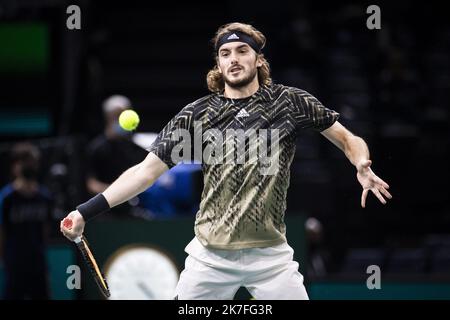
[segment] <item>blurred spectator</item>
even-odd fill
[[[46,223],[51,219],[53,204],[48,191],[40,185],[37,178],[39,170],[40,152],[36,147],[28,143],[20,143],[13,147],[11,157],[11,172],[14,180],[0,191],[0,219],[1,235],[0,251],[4,261],[6,280],[5,299],[49,299],[49,285],[47,279],[46,248],[46,241],[48,230]]]
[[[306,220],[305,225],[306,236],[308,247],[307,253],[308,255],[308,260],[307,273],[308,277],[322,277],[327,275],[327,260],[329,259],[328,254],[322,247],[323,235],[323,228],[321,223],[317,218],[311,217]]]
[[[87,160],[88,168],[86,186],[90,194],[97,194],[103,192],[117,177],[130,167],[142,161],[147,156],[147,151],[134,143],[132,140],[132,133],[121,128],[119,124],[118,119],[122,111],[131,108],[131,102],[127,97],[120,95],[113,95],[106,99],[103,104],[103,111],[105,119],[105,125],[104,132],[93,140],[88,147],[87,153],[88,161]],[[118,207],[111,212],[123,214],[130,211],[130,207],[127,203]]]

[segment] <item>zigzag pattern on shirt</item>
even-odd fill
[[[200,135],[201,151],[208,145],[213,145],[218,133],[222,138],[221,145],[223,156],[235,162],[210,164],[201,161],[204,178],[204,187],[199,211],[196,216],[195,229],[198,236],[213,247],[221,248],[254,246],[257,242],[263,245],[264,241],[272,241],[285,235],[284,219],[290,167],[295,153],[295,139],[302,129],[324,130],[338,119],[338,113],[324,107],[317,99],[305,91],[280,85],[261,86],[253,96],[243,99],[230,99],[218,94],[208,95],[186,106],[164,127],[149,150],[155,154],[170,167],[176,164],[171,160],[171,151],[180,142],[172,140],[173,134],[179,129],[185,129],[192,133],[191,142],[194,142],[194,131],[200,129],[194,126],[194,121],[200,123],[204,136]],[[278,169],[273,175],[262,175],[262,168],[272,165],[250,159],[250,151],[260,148],[261,140],[246,139],[242,151],[236,146],[237,136],[226,134],[229,129],[240,130],[248,134],[253,129],[257,136],[264,130],[268,130],[267,143],[267,155],[275,155],[278,160]],[[278,150],[271,150],[271,143],[275,138],[272,129],[278,130]],[[244,108],[248,116],[236,117]],[[215,133],[204,134],[209,129],[219,130]],[[240,156],[245,160],[242,164],[236,163]],[[194,155],[193,145],[191,146],[191,159]],[[233,147],[227,149],[227,144]]]

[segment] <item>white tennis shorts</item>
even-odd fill
[[[187,245],[185,251],[189,254],[185,262],[185,268],[181,273],[175,293],[179,300],[192,300],[196,299],[207,300],[232,300],[241,286],[246,287],[253,298],[261,300],[307,300],[308,296],[303,283],[303,277],[298,270],[298,263],[293,260],[293,250],[287,243],[265,248],[254,248],[235,250],[220,250],[205,248],[196,237]]]

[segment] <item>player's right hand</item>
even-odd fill
[[[76,240],[75,239],[83,234],[85,223],[83,216],[76,210],[75,210],[71,212],[60,222],[60,230],[66,238],[67,238],[72,241]],[[69,227],[64,224],[65,219],[69,219],[72,221],[72,225]]]

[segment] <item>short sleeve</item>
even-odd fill
[[[192,159],[193,131],[194,127],[193,123],[194,115],[194,104],[190,104],[185,107],[173,118],[169,122],[158,135],[154,142],[147,150],[153,153],[161,159],[170,169],[179,162],[179,157],[183,158],[183,160]],[[181,150],[188,150],[189,154],[184,154]],[[175,146],[178,149],[174,150]]]
[[[333,110],[326,108],[319,100],[309,93],[303,90],[295,88],[289,88],[290,90],[291,101],[293,102],[295,110],[296,127],[299,129],[311,128],[320,132],[332,126],[339,118],[339,113]]]

